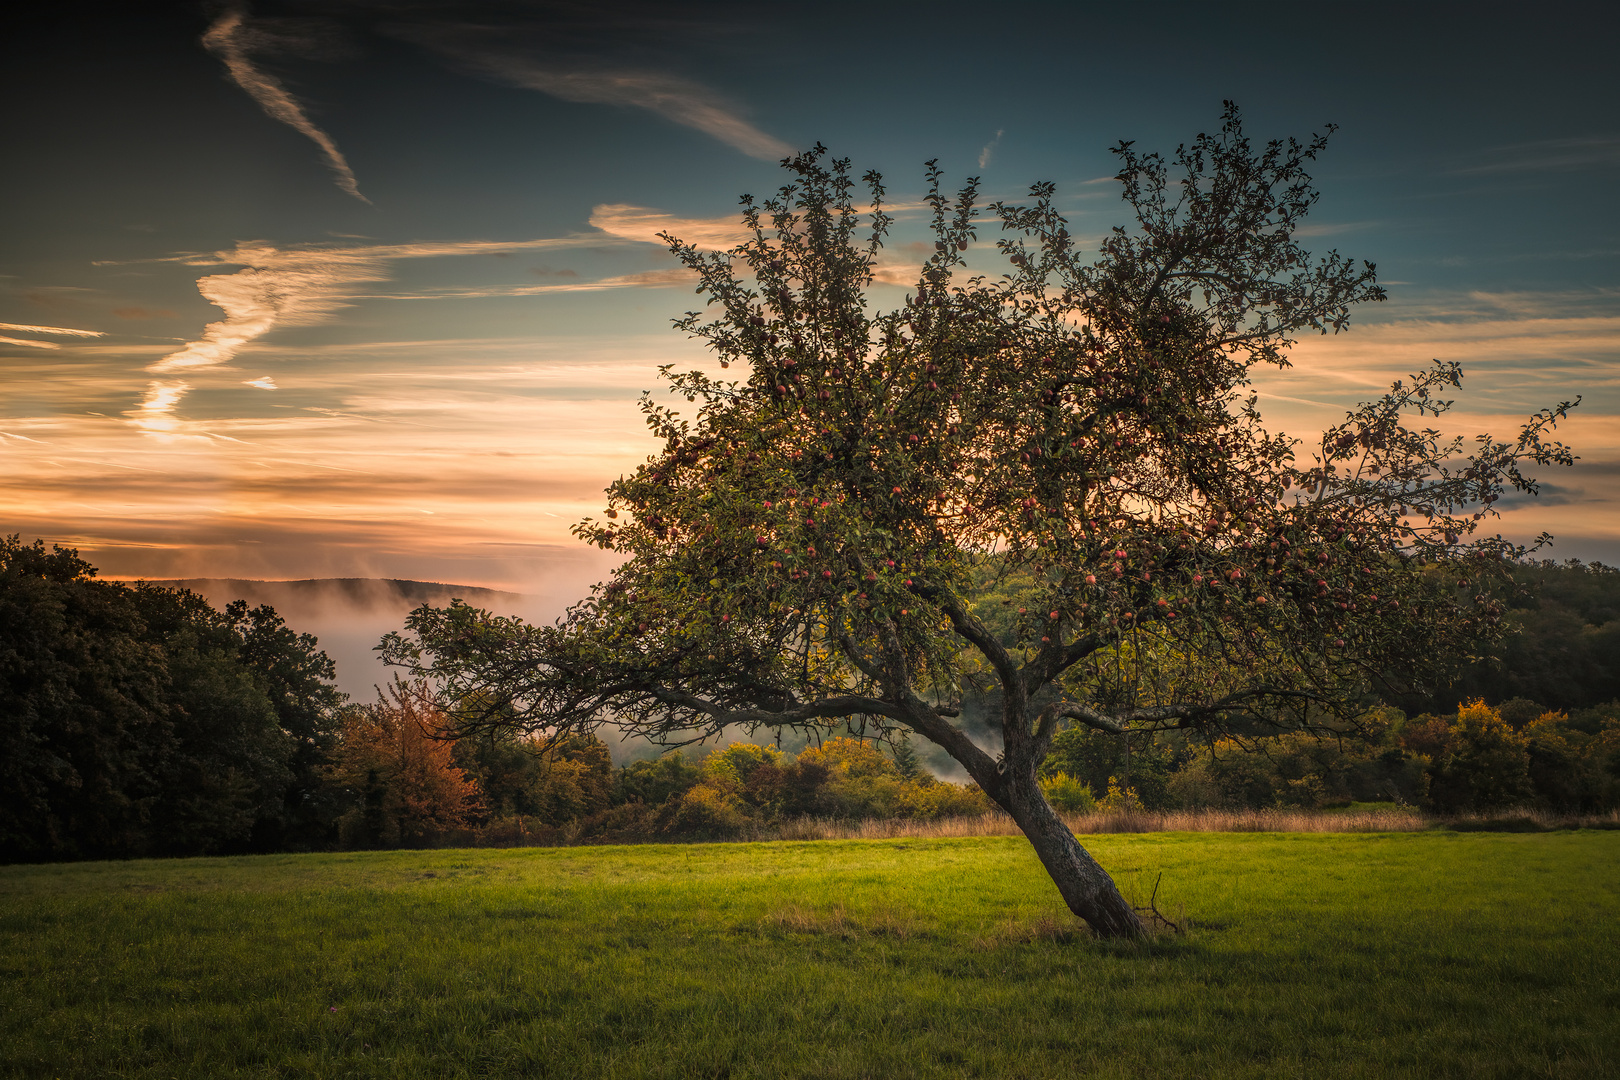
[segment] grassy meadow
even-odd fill
[[[619,847],[389,852],[0,867],[0,1077],[841,1077],[1614,1076],[1620,1053],[1620,831],[1426,833],[1159,833],[1094,836],[1086,844],[1142,900],[1159,880],[1158,908],[1189,928],[1142,945],[1097,943],[1078,930],[1022,838],[993,836]]]

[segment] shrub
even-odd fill
[[[1409,751],[1396,741],[1409,731],[1400,725],[1398,711],[1369,717],[1368,734],[1383,741],[1323,738],[1303,733],[1291,733],[1264,740],[1258,748],[1222,739],[1169,779],[1169,796],[1184,805],[1258,809],[1278,807],[1309,809],[1360,802],[1389,800],[1410,805],[1424,801],[1427,793],[1429,758]],[[1418,718],[1419,739],[1426,746],[1430,731],[1427,719]]]
[[[673,796],[685,793],[702,778],[702,769],[680,753],[670,753],[655,759],[639,760],[624,766],[615,774],[611,798],[613,804],[639,803],[651,806],[661,806]]]
[[[901,790],[903,813],[899,816],[925,820],[976,816],[992,812],[996,807],[977,785],[939,781],[925,773],[916,780],[908,782]]]
[[[1162,743],[1141,734],[1133,737],[1128,761],[1124,741],[1120,736],[1080,726],[1073,726],[1057,733],[1043,767],[1044,777],[1063,773],[1087,785],[1093,792],[1106,791],[1112,780],[1123,782],[1128,772],[1129,786],[1141,796],[1133,805],[1150,809],[1172,808],[1179,804],[1169,784],[1183,757]]]
[[[749,822],[750,816],[734,781],[721,777],[706,777],[703,781],[672,801],[674,811],[669,816],[668,831],[701,834],[709,836],[731,836],[742,830]]]
[[[1060,771],[1045,777],[1041,783],[1042,790],[1049,803],[1057,810],[1070,813],[1090,813],[1097,809],[1098,803],[1089,785]]]
[[[1459,708],[1457,718],[1448,731],[1448,748],[1431,769],[1430,797],[1437,808],[1450,811],[1489,809],[1525,803],[1533,798],[1526,739],[1505,722],[1498,711],[1479,699]]]
[[[1529,778],[1538,803],[1557,810],[1595,812],[1615,806],[1620,792],[1620,718],[1613,718],[1593,732],[1584,730],[1563,713],[1547,711],[1526,726],[1523,733],[1529,758]]]
[[[739,742],[733,742],[724,748],[713,751],[702,763],[702,771],[705,778],[723,778],[745,785],[753,773],[762,767],[778,769],[789,760],[782,752],[773,747]]]

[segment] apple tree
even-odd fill
[[[383,652],[441,688],[462,733],[496,726],[561,736],[605,725],[670,743],[717,735],[725,728],[848,730],[873,738],[906,732],[941,745],[1025,833],[1070,909],[1103,936],[1141,935],[1139,917],[1044,799],[1036,773],[1056,731],[1071,722],[1110,732],[1344,729],[1381,687],[1437,679],[1498,634],[1502,570],[1522,549],[1475,533],[1504,489],[1536,490],[1521,466],[1571,461],[1549,434],[1570,404],[1535,414],[1512,439],[1461,443],[1432,427],[1461,372],[1437,363],[1308,442],[1265,430],[1249,380],[1259,365],[1283,366],[1298,335],[1344,331],[1354,306],[1383,299],[1372,264],[1302,250],[1298,228],[1317,195],[1307,171],[1327,137],[1252,145],[1230,104],[1222,127],[1163,157],[1120,143],[1118,179],[1134,217],[1085,258],[1043,183],[1023,205],[981,205],[975,180],[950,196],[931,163],[927,201],[935,244],[901,305],[881,310],[878,255],[890,227],[881,178],[814,150],[783,162],[790,180],[767,200],[742,199],[745,243],[712,252],[667,237],[707,304],[676,324],[710,346],[724,373],[663,371],[692,416],[646,396],[642,408],[662,450],[608,488],[605,517],[582,521],[575,533],[625,561],[556,625],[533,626],[462,605],[418,609]],[[999,690],[1000,754],[977,745],[956,722],[965,693]],[[981,609],[986,580],[1020,580],[1018,608]]]

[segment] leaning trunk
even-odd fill
[[[1002,802],[1031,844],[1070,910],[1088,924],[1098,936],[1135,938],[1145,936],[1145,927],[1129,903],[1123,897],[1106,871],[1078,842],[1073,834],[1047,802],[1034,779],[1025,784],[1009,783],[1004,789]]]

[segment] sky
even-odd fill
[[[570,525],[600,507],[602,487],[655,452],[636,403],[662,366],[711,363],[669,324],[700,301],[656,233],[723,246],[735,233],[738,196],[776,188],[782,156],[817,143],[883,174],[900,217],[884,257],[898,281],[918,260],[923,162],[937,158],[952,183],[977,175],[989,197],[1016,200],[1047,179],[1081,239],[1128,221],[1109,148],[1123,138],[1163,152],[1218,124],[1224,99],[1237,101],[1256,140],[1339,128],[1313,172],[1323,194],[1308,223],[1309,244],[1375,262],[1390,300],[1356,313],[1347,335],[1301,342],[1291,369],[1256,376],[1268,427],[1307,437],[1432,359],[1461,360],[1467,373],[1451,429],[1508,433],[1532,410],[1583,396],[1563,433],[1581,461],[1547,476],[1541,499],[1506,499],[1500,530],[1517,539],[1555,533],[1554,557],[1620,561],[1620,25],[1607,4],[948,4],[689,5],[354,0],[324,3],[43,5],[7,16],[5,159],[0,187],[0,531],[76,547],[109,577],[400,577],[557,595],[582,594],[609,564],[570,536]],[[968,260],[997,273],[989,227]],[[903,288],[880,285],[877,302],[899,302]]]

